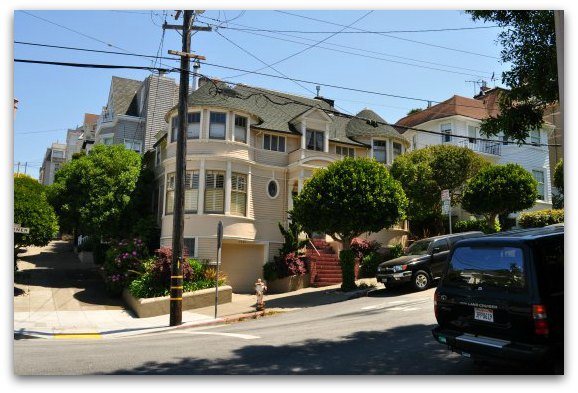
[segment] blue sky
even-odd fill
[[[376,34],[337,34],[319,45],[274,66],[279,72],[294,78],[441,102],[453,95],[473,96],[474,86],[468,81],[486,79],[491,87],[495,84],[489,80],[494,72],[499,86],[501,72],[508,68],[499,62],[500,47],[495,43],[499,28],[437,32]],[[106,102],[112,75],[143,80],[149,71],[84,69],[14,63],[14,95],[20,102],[15,121],[14,162],[29,162],[28,173],[36,177],[46,148],[54,141],[65,141],[66,129],[81,124],[84,113],[99,113]],[[285,33],[296,37],[266,32],[258,32],[270,38],[243,31],[222,28],[217,31],[254,56],[249,55],[215,32],[199,32],[193,36],[192,50],[207,57],[207,62],[251,70],[265,67],[256,57],[269,64],[284,58],[328,37],[342,27],[272,11],[227,11],[207,10],[199,22],[214,23],[214,19],[231,21],[223,27],[327,32],[322,34]],[[163,11],[132,10],[128,11],[29,11],[33,14],[79,32],[85,36],[43,21],[19,11],[14,15],[14,40],[94,49],[120,51],[107,43],[134,53],[155,55],[159,49],[162,33]],[[373,31],[461,28],[483,26],[481,22],[474,23],[463,11],[416,11],[375,10],[352,26]],[[356,113],[366,107],[373,109],[389,122],[395,122],[413,108],[426,106],[424,102],[321,87],[321,95],[334,99],[341,110]],[[152,65],[149,59],[35,47],[14,44],[14,58],[101,64]],[[290,81],[255,75],[238,76],[238,72],[203,65],[201,73],[219,78],[234,77],[233,81],[309,96],[314,95],[315,85],[304,84],[307,90]],[[363,10],[325,11],[289,11],[298,14],[347,26],[368,12]],[[166,30],[162,53],[167,56],[167,49],[181,49],[180,36],[175,30]],[[177,62],[163,60],[164,65],[177,66]],[[260,72],[280,75],[272,69],[265,69]],[[177,23],[169,14],[167,19],[169,23]],[[421,41],[432,45],[424,45],[406,40]]]

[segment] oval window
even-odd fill
[[[270,198],[276,198],[278,195],[278,184],[276,180],[270,180],[267,187],[267,191]]]

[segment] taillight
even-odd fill
[[[546,307],[543,305],[533,305],[532,310],[534,322],[534,329],[535,335],[543,336],[547,336],[549,333],[549,325],[547,320],[547,316]]]

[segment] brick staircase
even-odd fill
[[[321,287],[339,284],[342,282],[341,270],[338,256],[330,245],[325,240],[319,239],[310,239],[319,253],[319,256],[315,250],[310,244],[307,247],[306,254],[310,261],[311,285],[314,287]]]

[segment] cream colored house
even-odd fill
[[[305,181],[314,171],[346,156],[360,157],[371,156],[388,165],[411,144],[392,127],[382,125],[375,127],[362,120],[346,118],[335,114],[332,101],[321,97],[309,98],[239,85],[234,88],[204,80],[198,89],[191,93],[188,100],[187,163],[185,201],[185,245],[195,257],[214,261],[216,257],[216,231],[218,222],[223,221],[224,237],[222,253],[222,268],[236,292],[249,292],[257,278],[262,276],[262,266],[276,255],[283,240],[276,223],[287,224],[287,211],[292,208],[293,195],[300,191]],[[176,106],[167,113],[168,131],[158,133],[154,147],[156,180],[155,207],[161,228],[161,246],[172,246],[172,236],[177,112]],[[407,234],[402,227],[371,235],[386,244]],[[378,115],[367,109],[358,113],[361,117],[381,121]]]

